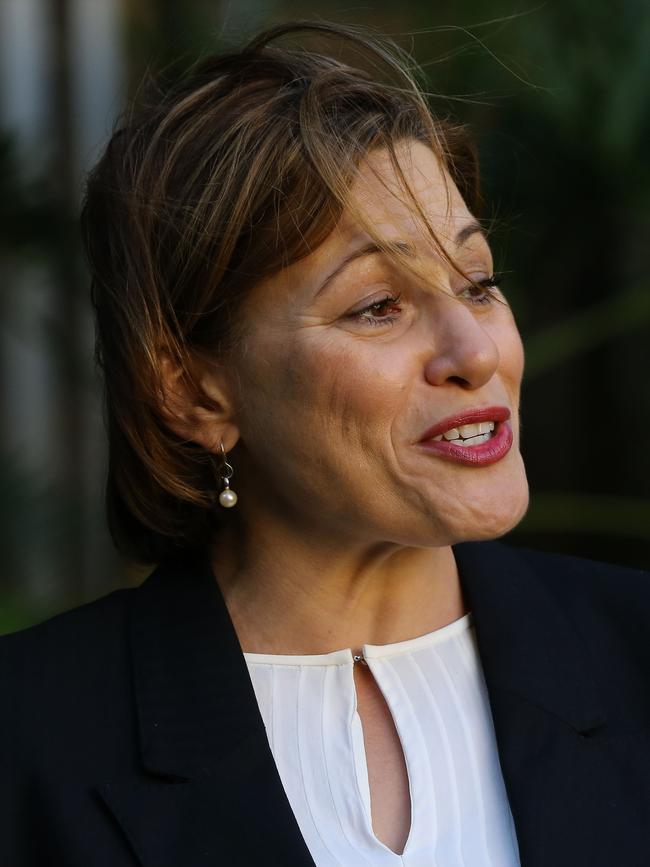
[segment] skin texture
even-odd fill
[[[174,430],[218,454],[221,439],[235,472],[230,484],[240,498],[235,508],[223,510],[224,526],[213,546],[214,571],[244,651],[261,653],[310,654],[406,640],[436,630],[467,613],[451,545],[460,541],[499,538],[519,522],[528,506],[528,488],[519,446],[519,400],[524,358],[519,334],[508,303],[472,304],[476,291],[447,265],[414,219],[385,153],[377,150],[367,157],[349,195],[388,239],[413,243],[427,279],[415,279],[381,253],[355,260],[319,293],[318,288],[348,254],[368,241],[347,210],[332,235],[306,258],[254,288],[245,307],[248,335],[234,371],[207,368],[201,382],[217,409],[187,408],[170,369],[170,405],[178,408]],[[384,699],[368,668],[355,666],[354,677],[364,734],[375,835],[397,853],[403,850],[410,826],[409,782],[399,739]],[[475,232],[457,249],[452,240],[474,218],[449,177],[449,207],[441,168],[434,154],[421,143],[405,143],[400,149],[400,160],[409,182],[444,247],[476,281],[493,275],[492,255],[485,237]],[[485,467],[464,466],[423,451],[415,444],[437,421],[468,409],[495,405],[509,407],[515,443],[503,460]],[[355,314],[363,307],[401,293],[400,300],[371,311],[380,320],[376,326]]]

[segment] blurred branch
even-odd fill
[[[0,596],[0,635],[6,634],[24,628],[41,621],[55,613],[51,608],[33,603],[28,603],[22,597],[15,595]],[[63,602],[59,601],[59,609],[63,610],[70,606]]]
[[[530,379],[545,373],[577,356],[584,354],[596,346],[622,334],[627,333],[650,323],[650,287],[645,285],[618,293],[593,306],[569,315],[561,321],[526,339],[526,378]]]
[[[544,533],[578,533],[644,540],[650,540],[650,501],[622,496],[576,494],[568,493],[537,493],[533,496],[529,510],[519,527],[523,531],[530,531]]]
[[[556,123],[561,124],[575,142],[589,141],[588,151],[594,156],[598,154],[605,166],[613,160],[621,169],[636,161],[641,134],[648,118],[648,75],[650,71],[650,53],[647,46],[650,33],[650,6],[642,0],[629,0],[624,14],[612,15],[609,5],[588,0],[575,0],[571,5],[548,4],[543,27],[534,19],[522,21],[526,26],[522,42],[526,47],[527,56],[537,56],[555,83],[550,89],[554,98],[538,103]]]

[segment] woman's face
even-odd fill
[[[528,488],[519,446],[518,408],[524,359],[521,340],[509,307],[480,294],[446,265],[414,220],[385,152],[373,151],[363,163],[361,177],[350,190],[353,201],[388,240],[409,245],[429,278],[419,281],[376,252],[349,258],[371,242],[346,212],[333,234],[306,258],[254,288],[244,310],[249,333],[238,369],[240,395],[236,419],[240,440],[230,459],[236,471],[231,485],[240,495],[236,508],[252,521],[264,510],[302,532],[329,539],[428,546],[499,537],[519,522],[528,506]],[[492,255],[485,237],[477,230],[455,243],[458,233],[475,220],[449,177],[450,210],[438,161],[428,147],[416,142],[401,147],[406,176],[444,247],[477,282],[493,275]],[[419,441],[431,427],[452,417],[489,406],[509,410],[512,447],[497,461],[469,463],[429,449]]]

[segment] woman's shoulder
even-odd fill
[[[510,540],[494,540],[461,544],[459,554],[460,571],[465,570],[471,596],[484,611],[491,612],[496,605],[501,612],[500,619],[540,618],[552,622],[567,622],[571,631],[593,647],[609,647],[612,653],[611,661],[619,657],[622,665],[629,658],[647,662],[650,675],[650,646],[647,639],[650,629],[650,571],[570,554],[543,551],[516,545]]]
[[[564,698],[574,689],[578,697],[588,683],[597,684],[600,705],[616,731],[628,731],[635,727],[647,727],[650,720],[650,698],[647,687],[650,676],[650,574],[645,570],[568,554],[540,551],[512,544],[510,539],[467,543],[460,553],[460,571],[465,570],[465,580],[474,612],[479,643],[488,675],[503,683],[505,671],[525,694],[533,693],[535,684],[543,686],[542,693],[563,691]]]
[[[646,626],[650,628],[650,572],[643,569],[571,554],[552,552],[500,543],[495,543],[508,551],[508,556],[526,574],[533,574],[536,580],[565,611],[584,623],[595,617],[595,625],[611,624],[618,627],[629,618],[630,622],[641,618]]]
[[[28,774],[38,781],[59,779],[63,768],[70,777],[90,769],[100,777],[106,773],[108,761],[121,762],[132,752],[131,735],[134,711],[130,686],[132,680],[128,635],[130,602],[138,592],[125,587],[22,630],[0,637],[0,779],[0,803],[4,795],[13,798],[17,790],[14,775],[23,781]]]
[[[637,669],[644,679],[650,674],[650,646],[648,642],[650,631],[650,572],[643,569],[573,555],[539,551],[528,548],[512,548],[522,564],[533,572],[556,607],[561,609],[570,622],[574,631],[588,645],[604,670],[622,668]]]
[[[590,557],[520,546],[507,542],[500,541],[498,544],[506,546],[531,562],[538,565],[546,565],[560,569],[567,569],[578,574],[587,570],[593,572],[594,570],[603,575],[614,572],[625,573],[630,576],[650,576],[650,572],[644,568],[625,565],[612,561],[599,560]]]
[[[39,696],[41,702],[62,700],[67,692],[71,701],[104,679],[108,685],[112,676],[125,669],[127,649],[127,627],[129,603],[134,591],[130,588],[122,588],[33,625],[0,637],[0,682],[5,696],[10,695],[17,702]]]
[[[511,547],[511,551],[525,563],[526,567],[532,569],[551,592],[560,594],[566,599],[573,597],[584,602],[589,600],[607,602],[617,601],[621,605],[640,603],[650,604],[650,572],[644,569],[570,554],[542,551],[526,547]]]
[[[71,641],[77,641],[85,632],[88,637],[98,636],[106,630],[113,631],[117,622],[126,619],[129,601],[136,587],[127,587],[113,590],[95,599],[53,615],[33,624],[0,636],[0,647],[9,648],[50,643],[55,642],[58,646],[63,638],[69,637]]]
[[[76,702],[107,701],[115,693],[125,694],[124,683],[131,675],[131,641],[149,610],[162,610],[168,624],[177,615],[179,603],[192,593],[195,584],[190,579],[199,572],[193,558],[187,557],[181,564],[173,559],[160,564],[138,585],[116,589],[98,598],[50,617],[44,621],[0,637],[0,694],[12,696],[16,703],[28,706],[52,703],[73,708]],[[166,636],[154,614],[153,625],[145,622],[146,642],[160,643]],[[201,607],[200,596],[195,606]],[[131,616],[138,612],[141,618]]]
[[[503,574],[516,575],[523,582],[534,576],[535,583],[542,585],[551,593],[560,597],[567,602],[572,598],[583,602],[616,599],[621,605],[638,602],[650,604],[650,571],[641,568],[593,559],[587,557],[520,546],[508,539],[461,543],[455,548],[459,562],[472,572],[491,575],[492,581],[499,582]]]

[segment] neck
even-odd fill
[[[320,654],[343,648],[359,649],[364,644],[385,644],[406,640],[436,630],[463,616],[467,611],[451,546],[431,547],[410,547],[387,542],[343,547],[279,534],[277,526],[267,527],[256,524],[254,533],[234,521],[219,533],[211,549],[213,570],[243,650],[254,653],[293,654]]]

